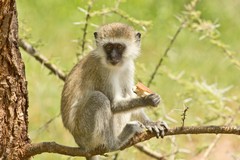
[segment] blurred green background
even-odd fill
[[[219,47],[212,44],[206,39],[200,40],[200,34],[189,29],[184,28],[177,38],[164,61],[150,88],[161,95],[163,102],[158,108],[146,110],[149,115],[155,120],[162,118],[172,127],[181,125],[181,115],[186,104],[189,108],[185,125],[220,125],[229,124],[229,117],[233,119],[232,125],[239,125],[240,120],[238,115],[239,111],[240,71]],[[84,25],[74,25],[74,22],[84,22],[86,15],[77,9],[79,7],[87,9],[88,5],[87,1],[81,0],[64,1],[64,0],[39,1],[17,0],[20,36],[35,46],[37,50],[66,73],[68,73],[77,61],[77,53],[81,53],[80,44],[75,42],[82,39]],[[87,41],[86,52],[90,50],[88,45],[94,46],[92,33],[96,30],[95,25],[100,25],[112,22],[123,22],[132,25],[137,29],[143,32],[142,47],[142,53],[136,63],[136,80],[147,84],[154,69],[170,42],[170,38],[174,35],[181,24],[176,17],[183,13],[184,5],[190,2],[189,0],[176,1],[172,0],[122,0],[118,7],[130,16],[140,20],[151,21],[152,25],[144,32],[141,27],[115,14],[111,14],[104,16],[97,16],[90,19],[90,24],[87,31]],[[72,137],[63,127],[60,116],[47,125],[46,122],[60,113],[60,98],[63,82],[53,75],[42,65],[22,50],[22,54],[26,67],[26,74],[28,82],[29,98],[29,134],[32,142],[53,141],[70,146],[76,146]],[[240,0],[235,0],[201,0],[197,6],[197,10],[201,11],[203,19],[210,20],[219,24],[220,39],[229,46],[229,50],[236,51],[236,60],[240,60],[239,52],[240,48],[239,42],[240,36]],[[198,159],[205,153],[207,148],[215,140],[215,135],[205,135],[189,136],[184,135],[168,137],[159,140],[154,138],[143,144],[155,151],[168,155],[167,159]],[[240,158],[239,136],[221,136],[215,147],[209,155],[209,159],[232,159],[236,157]],[[119,153],[118,159],[152,159],[133,147]],[[109,0],[96,0],[93,4],[92,11],[115,7],[117,1]],[[42,154],[34,157],[34,159],[69,159],[69,157],[55,154]],[[177,76],[181,73],[185,73],[178,77],[171,78],[171,74]],[[229,87],[231,87],[228,91],[222,92]],[[170,155],[175,151],[179,153]],[[114,158],[111,155],[108,159]]]

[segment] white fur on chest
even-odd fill
[[[120,81],[120,77],[122,74],[118,72],[112,72],[110,76],[110,85],[113,87],[111,87],[112,89],[113,99],[115,102],[123,98],[122,93],[123,95],[123,92],[121,88],[122,88],[122,83]]]
[[[120,100],[124,98],[133,98],[134,94],[132,90],[133,89],[134,81],[134,64],[132,63],[128,63],[127,65],[123,66],[123,67],[113,71],[110,74],[110,83],[112,87],[113,99],[115,102]],[[127,93],[122,93],[125,92]]]
[[[136,95],[133,93],[134,77],[134,66],[133,62],[128,62],[130,63],[125,62],[126,65],[121,68],[118,68],[110,73],[109,82],[112,87],[113,101],[113,102],[117,102],[122,100],[126,100],[134,97]],[[113,128],[114,136],[118,136],[121,132],[125,125],[130,121],[131,117],[131,112],[125,112],[123,113],[114,114],[113,117]]]

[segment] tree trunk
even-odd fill
[[[13,159],[21,159],[23,151],[24,146],[30,142],[27,132],[28,132],[28,115],[27,111],[28,107],[27,82],[26,82],[24,66],[18,46],[18,28],[17,17],[16,4],[15,0],[0,0],[0,159],[6,160]]]

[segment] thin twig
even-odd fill
[[[40,127],[37,129],[37,132],[39,132],[44,129],[48,127],[50,124],[51,123],[57,118],[60,116],[60,113],[50,119]]]
[[[227,56],[231,61],[231,63],[233,63],[239,70],[240,68],[240,62],[235,55],[237,54],[235,53],[229,49],[228,50],[228,46],[221,41],[219,40],[215,40],[210,38],[210,42],[220,48]]]
[[[222,135],[217,135],[214,140],[209,146],[205,152],[202,158],[201,159],[201,160],[205,160],[209,155],[214,147],[215,147],[217,143],[220,139]]]
[[[182,127],[184,127],[186,116],[187,110],[188,112],[189,107],[184,104],[185,109],[184,110],[182,116],[181,114],[182,118]]]
[[[179,154],[179,150],[175,150],[177,151],[173,151],[172,153],[164,155],[164,157],[171,157],[171,159],[175,159],[175,156],[178,152]],[[170,156],[174,156],[173,158]]]
[[[127,20],[134,24],[138,24],[138,25],[146,27],[151,25],[151,22],[147,21],[141,21],[134,18],[125,13],[123,10],[118,9],[116,10],[117,9],[113,10],[113,14],[114,13]]]
[[[89,21],[91,16],[90,17],[90,12],[92,8],[94,0],[89,0],[88,5],[88,7],[85,20],[85,24],[83,30],[83,35],[82,40],[81,51],[82,53],[80,54],[84,54],[86,41],[87,32],[88,26]],[[79,54],[78,57],[79,59]]]
[[[101,16],[106,15],[112,13],[113,13],[120,16],[121,17],[134,24],[136,24],[142,26],[147,27],[151,25],[151,22],[149,21],[144,21],[138,20],[130,16],[122,10],[115,7],[113,8],[105,8],[99,11],[95,11],[90,14],[91,17],[96,16]]]
[[[136,148],[147,155],[158,160],[165,160],[164,156],[161,154],[151,150],[145,146],[140,144],[135,144],[134,147]]]
[[[217,135],[213,141],[209,146],[205,152],[202,158],[200,159],[203,160],[207,159],[207,158],[210,154],[211,152],[214,148],[220,139],[222,135]],[[228,122],[225,123],[225,125],[229,125],[233,122],[235,118],[239,113],[238,112],[234,112],[236,113],[231,117],[230,118],[228,121]]]
[[[150,78],[147,84],[147,85],[149,88],[156,75],[159,68],[162,64],[165,57],[167,57],[168,53],[171,48],[177,37],[184,27],[187,27],[185,26],[187,21],[186,19],[182,21],[181,24],[175,33],[169,44],[164,52],[163,56],[160,59],[158,63],[155,68],[154,72],[152,73]],[[194,0],[190,2],[191,5],[194,9],[199,1],[200,0],[198,0]]]
[[[186,22],[182,22],[182,23],[177,30],[174,35],[169,44],[164,52],[163,56],[161,57],[153,72],[150,77],[149,81],[148,81],[147,85],[149,88],[156,75],[158,70],[162,64],[165,57],[167,57],[167,55],[172,46],[175,41],[177,37],[184,27],[185,23]]]
[[[176,136],[172,136],[169,138],[171,142],[171,145],[169,146],[171,146],[169,150],[171,152],[169,153],[164,155],[164,157],[167,157],[165,158],[170,157],[168,158],[174,160],[176,155],[177,154],[173,154],[177,151],[179,151],[179,148],[177,143],[176,142]]]
[[[98,148],[93,151],[87,152],[87,153],[79,148],[77,147],[70,147],[61,145],[54,142],[41,142],[43,143],[32,144],[26,145],[24,150],[23,153],[23,158],[27,158],[35,155],[47,152],[48,153],[55,153],[73,156],[82,156],[87,157],[95,155],[102,155],[108,151],[104,148]],[[165,136],[175,135],[186,134],[231,134],[240,135],[240,127],[222,126],[191,126],[189,127],[178,127],[170,129],[166,132]],[[120,149],[122,150],[135,144],[141,142],[148,140],[151,138],[155,137],[155,134],[150,132],[151,131],[146,131],[144,132],[139,134],[135,136],[124,146]]]
[[[30,44],[22,39],[18,39],[20,40],[18,42],[20,47],[25,51],[32,56],[38,61],[51,71],[54,75],[58,76],[61,80],[65,81],[66,76],[65,76],[64,72],[60,70],[57,66],[51,63],[50,62],[50,61],[39,52]]]
[[[113,160],[117,160],[119,156],[119,152],[115,154]]]
[[[118,9],[121,2],[121,0],[116,0],[115,7],[115,9]]]

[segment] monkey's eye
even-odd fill
[[[109,43],[105,45],[104,44],[104,48],[107,52],[111,52],[113,49],[113,44]]]
[[[125,46],[121,44],[117,44],[117,46],[116,46],[118,50],[119,51],[123,51],[125,48]]]

